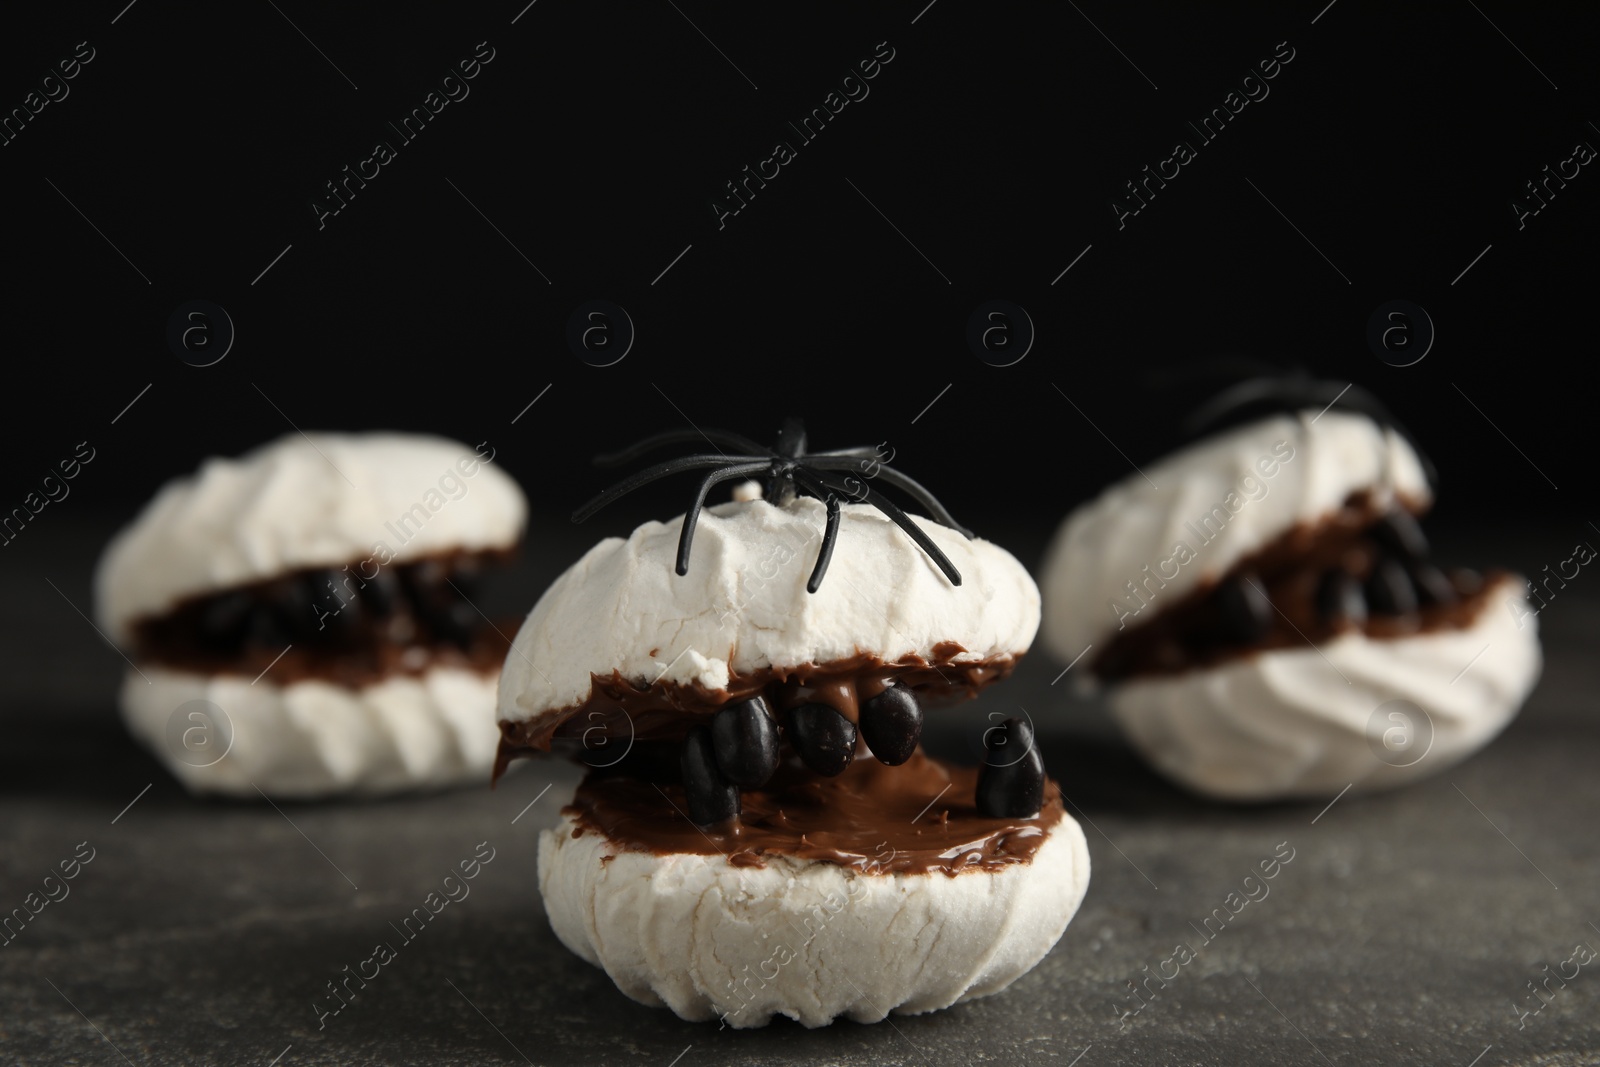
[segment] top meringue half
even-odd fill
[[[500,691],[500,719],[535,723],[571,710],[590,696],[593,676],[618,676],[629,683],[724,689],[736,675],[843,660],[864,654],[886,661],[973,662],[1014,658],[1027,651],[1039,625],[1040,593],[1023,566],[1005,550],[987,541],[969,538],[929,520],[913,517],[962,573],[963,583],[954,587],[919,547],[877,509],[863,504],[842,505],[838,540],[826,583],[814,594],[805,588],[826,519],[823,501],[798,496],[781,507],[763,499],[730,502],[708,509],[701,519],[687,575],[674,573],[680,520],[644,523],[625,539],[610,537],[596,545],[551,585],[529,614],[508,654]]]
[[[1262,419],[1192,444],[1119,481],[1071,513],[1047,549],[1042,571],[1047,603],[1041,633],[1048,648],[1067,661],[1217,581],[1238,564],[1298,525],[1311,525],[1341,507],[1353,494],[1364,493],[1377,511],[1397,505],[1417,514],[1432,505],[1432,494],[1418,454],[1400,434],[1362,415],[1333,410],[1309,410]],[[1092,658],[1080,678],[1092,678]]]

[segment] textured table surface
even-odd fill
[[[119,727],[111,701],[123,664],[67,601],[87,610],[89,569],[104,529],[60,522],[49,547],[0,573],[8,613],[3,646],[9,680],[0,746],[0,892],[9,911],[85,841],[95,851],[64,899],[51,904],[0,952],[0,1054],[16,1063],[423,1064],[970,1064],[1574,1064],[1600,1061],[1600,962],[1583,969],[1535,1016],[1528,985],[1585,943],[1600,946],[1600,864],[1593,824],[1600,807],[1593,637],[1600,629],[1600,590],[1579,579],[1543,612],[1546,674],[1522,716],[1482,755],[1395,794],[1243,809],[1195,801],[1144,770],[1106,724],[1101,710],[1050,685],[1062,666],[1036,653],[1010,682],[937,722],[929,748],[956,756],[969,749],[988,711],[1025,706],[1040,724],[1046,761],[1076,808],[1092,852],[1093,878],[1080,913],[1043,963],[1002,995],[930,1015],[808,1031],[784,1019],[761,1031],[735,1032],[634,1005],[553,938],[536,891],[535,844],[577,776],[566,764],[529,764],[494,791],[484,788],[374,803],[273,806],[192,800]],[[322,1029],[314,1006],[327,981],[358,961],[484,840],[495,851],[465,900],[450,906]],[[1146,1008],[1119,1026],[1130,980],[1144,978],[1283,841],[1295,852],[1265,898],[1246,907]],[[1498,560],[1531,570],[1563,557],[1576,532],[1544,527],[1445,548],[1460,560]],[[567,555],[553,550],[547,562],[527,561],[500,593],[505,606],[526,605]],[[1012,539],[1024,562],[1035,562],[1041,529]]]

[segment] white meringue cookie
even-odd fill
[[[1513,717],[1540,674],[1541,656],[1535,617],[1526,613],[1521,625],[1505,602],[1522,598],[1522,581],[1507,577],[1495,585],[1471,627],[1382,640],[1351,631],[1318,646],[1249,654],[1208,669],[1125,680],[1109,693],[1112,712],[1132,744],[1162,773],[1199,793],[1232,801],[1332,795],[1353,784],[1353,792],[1378,791],[1438,772],[1466,758],[1498,734]]]
[[[1135,748],[1167,776],[1201,794],[1232,800],[1261,800],[1378,790],[1434,773],[1467,757],[1505,728],[1538,678],[1541,662],[1536,626],[1521,626],[1503,603],[1522,597],[1520,582],[1503,578],[1467,626],[1381,640],[1350,631],[1311,647],[1250,651],[1211,667],[1120,679],[1108,694],[1112,713]],[[1433,501],[1418,455],[1401,436],[1362,415],[1327,409],[1266,418],[1191,445],[1112,487],[1067,517],[1047,553],[1043,579],[1046,594],[1045,640],[1063,660],[1111,643],[1126,628],[1141,625],[1191,594],[1214,585],[1237,564],[1297,528],[1313,529],[1357,493],[1365,493],[1376,514],[1398,505],[1419,513]],[[1096,687],[1093,656],[1077,676],[1080,690]],[[1181,542],[1194,553],[1185,559],[1174,550]],[[1412,742],[1390,750],[1384,738]]]
[[[624,851],[593,830],[575,837],[576,819],[570,815],[539,838],[539,885],[553,930],[569,950],[606,971],[624,994],[646,1006],[667,1006],[686,1021],[720,1018],[735,1028],[759,1027],[780,1014],[817,1028],[840,1016],[871,1023],[891,1013],[916,1014],[999,992],[1035,965],[1059,939],[1087,891],[1090,861],[1081,828],[1065,814],[1029,862],[987,872],[869,875],[831,863],[768,855],[765,867],[734,867],[722,856]]]
[[[1361,415],[1335,410],[1272,417],[1199,441],[1120,481],[1069,514],[1047,552],[1041,574],[1047,607],[1041,637],[1054,653],[1069,662],[1090,645],[1104,645],[1121,628],[1135,625],[1227,573],[1233,566],[1300,523],[1313,523],[1340,507],[1352,493],[1366,489],[1380,510],[1397,501],[1419,511],[1433,499],[1417,455],[1402,437]],[[1191,561],[1162,568],[1180,541],[1195,553]],[[1090,671],[1075,672],[1080,685],[1093,677]],[[1130,582],[1145,595],[1146,605],[1128,588]]]
[[[265,677],[253,683],[239,675],[206,676],[149,665],[125,674],[121,702],[125,723],[191,791],[257,798],[259,792],[274,797],[309,798],[339,794],[376,795],[403,789],[439,787],[473,781],[487,784],[499,741],[492,714],[498,676],[453,668],[433,668],[420,675],[397,675],[358,689],[310,679],[279,687]],[[193,701],[207,701],[223,713],[198,708],[200,719],[179,711]],[[202,730],[185,739],[183,730]]]
[[[294,433],[236,459],[210,458],[195,475],[173,479],[107,547],[96,572],[97,616],[116,644],[131,645],[135,623],[164,613],[185,600],[311,567],[388,566],[450,552],[510,548],[518,541],[526,518],[526,501],[514,481],[467,445],[437,437],[389,433],[358,434]],[[383,793],[489,779],[499,740],[493,711],[498,674],[432,666],[419,675],[398,674],[358,688],[307,678],[282,687],[227,671],[212,677],[148,664],[126,676],[121,707],[128,726],[191,790],[253,797]],[[168,732],[169,721],[185,703],[199,700],[218,706],[237,732],[227,757],[209,766]]]
[[[868,652],[888,662],[911,656],[936,661],[935,647],[953,642],[965,650],[952,660],[958,663],[1022,655],[1039,627],[1039,590],[1012,555],[990,542],[968,538],[936,523],[912,517],[960,571],[963,584],[954,587],[920,547],[872,505],[843,505],[836,548],[824,582],[815,594],[805,591],[824,527],[825,505],[805,496],[780,507],[760,498],[710,507],[700,518],[687,575],[674,572],[681,520],[645,523],[627,539],[609,538],[598,544],[554,582],[532,609],[506,659],[498,706],[501,721],[541,721],[589,698],[593,676],[618,672],[628,681],[724,688],[733,674],[839,660]]]
[[[315,566],[339,567],[372,558],[380,544],[388,551],[374,562],[405,562],[453,550],[509,548],[521,538],[527,504],[516,482],[467,445],[437,437],[394,433],[345,434],[295,432],[237,458],[210,458],[196,473],[169,481],[134,521],[112,540],[98,566],[95,585],[98,620],[115,643],[126,643],[132,621],[165,612],[183,599]]]
[[[540,887],[552,927],[568,949],[606,971],[627,996],[694,1021],[721,1017],[732,1027],[761,1026],[780,1013],[815,1028],[842,1016],[861,1021],[932,1010],[1001,990],[1037,963],[1058,939],[1084,896],[1090,867],[1082,832],[1064,813],[1029,861],[1002,868],[919,874],[868,874],[842,864],[767,852],[762,866],[734,866],[725,856],[633,850],[569,816],[540,838]],[[686,576],[674,572],[681,520],[645,523],[627,539],[604,540],[558,578],[529,614],[506,660],[498,704],[501,721],[553,724],[591,696],[594,676],[721,690],[737,675],[840,661],[866,654],[885,661],[999,662],[1025,653],[1039,625],[1039,592],[1019,562],[997,546],[915,518],[961,574],[955,587],[915,543],[873,506],[844,504],[832,563],[818,593],[806,592],[826,518],[823,502],[801,496],[781,506],[751,496],[703,512]]]

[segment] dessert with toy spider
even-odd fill
[[[990,729],[982,767],[957,767],[929,757],[919,745],[926,708],[970,696],[1010,674],[1038,627],[1038,589],[1007,552],[962,530],[929,492],[869,448],[810,453],[801,424],[790,419],[771,450],[724,431],[662,434],[605,460],[627,462],[662,444],[709,441],[714,449],[656,465],[606,491],[574,515],[580,521],[642,484],[683,471],[703,472],[686,515],[600,542],[554,582],[529,615],[515,642],[500,689],[501,761],[565,745],[592,765],[557,827],[540,836],[540,887],[554,932],[575,954],[604,969],[628,997],[694,1019],[760,1027],[778,1013],[815,1027],[842,1016],[861,1021],[932,1010],[1002,990],[1050,951],[1076,910],[1089,878],[1084,838],[1045,772],[1029,723],[1017,716]],[[712,486],[742,477],[731,502],[705,507]],[[908,515],[885,491],[898,490],[933,518]]]
[[[1248,379],[1197,410],[1189,425],[1200,440],[1112,486],[1068,515],[1046,556],[1042,582],[1047,596],[1043,638],[1064,661],[1086,656],[1077,677],[1084,688],[1106,687],[1112,712],[1133,745],[1161,772],[1199,793],[1237,801],[1322,796],[1385,788],[1447,768],[1483,746],[1510,722],[1539,675],[1540,653],[1533,613],[1522,609],[1524,581],[1509,573],[1438,566],[1418,520],[1434,502],[1433,465],[1384,407],[1361,388],[1299,376]]]

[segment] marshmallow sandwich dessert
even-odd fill
[[[128,727],[193,791],[247,796],[311,797],[383,793],[489,779],[498,741],[494,694],[509,640],[471,603],[476,578],[486,569],[510,558],[526,524],[526,500],[512,479],[490,464],[493,453],[429,435],[296,433],[234,458],[209,458],[196,474],[172,480],[109,545],[97,569],[95,588],[99,623],[133,663],[120,692]]]
[[[1447,768],[1483,746],[1508,724],[1537,679],[1542,659],[1532,616],[1506,607],[1522,600],[1523,580],[1503,571],[1445,570],[1434,564],[1418,519],[1433,504],[1431,466],[1377,402],[1356,388],[1332,404],[1341,386],[1295,380],[1246,382],[1213,401],[1209,422],[1246,418],[1117,483],[1067,516],[1047,553],[1042,580],[1045,596],[1044,640],[1068,661],[1088,651],[1080,686],[1107,688],[1111,711],[1134,747],[1165,775],[1199,793],[1234,801],[1315,796],[1385,788]]]
[[[991,728],[982,768],[956,767],[926,755],[919,744],[925,708],[968,697],[1010,674],[1038,629],[1039,593],[1023,567],[1002,548],[964,533],[929,493],[867,448],[808,454],[801,425],[790,419],[772,450],[732,433],[666,433],[610,458],[623,463],[660,444],[710,439],[723,454],[694,455],[653,466],[603,494],[573,516],[577,521],[654,478],[694,469],[702,480],[686,516],[601,541],[551,585],[521,627],[500,686],[501,761],[562,746],[579,751],[591,768],[539,846],[539,884],[553,932],[575,954],[604,969],[626,996],[691,1019],[755,1028],[782,1014],[814,1028],[841,1016],[864,1022],[935,1009],[1000,991],[1035,965],[1059,939],[1084,895],[1090,870],[1085,843],[1021,718]],[[714,484],[742,478],[731,502],[704,507]],[[934,518],[910,517],[883,493],[901,490]]]

